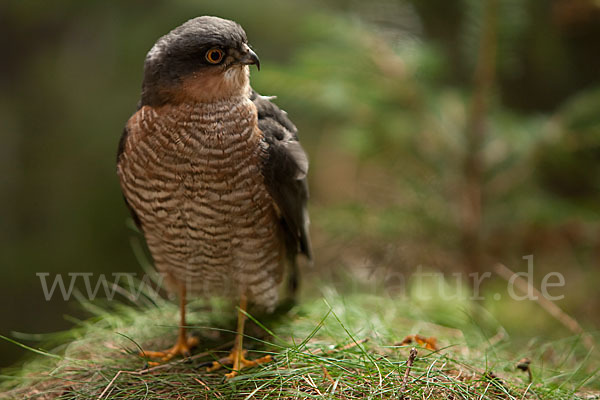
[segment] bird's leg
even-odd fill
[[[192,336],[188,337],[186,331],[185,309],[186,305],[186,288],[183,283],[180,287],[179,299],[180,297],[180,323],[177,341],[171,348],[163,351],[144,351],[140,352],[140,357],[161,358],[162,363],[168,361],[177,355],[181,355],[185,357],[190,356],[190,350],[198,344],[198,338]],[[156,364],[158,363],[150,362],[150,364]]]
[[[232,370],[224,376],[229,379],[236,376],[242,368],[254,366],[272,361],[272,357],[269,355],[253,360],[249,360],[245,358],[247,351],[243,350],[244,325],[245,325],[247,301],[246,296],[242,294],[238,311],[237,331],[233,349],[227,357],[218,361],[214,361],[212,366],[207,368],[207,372],[211,372],[220,369],[225,364],[232,364]]]

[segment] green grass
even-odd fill
[[[462,300],[443,305],[420,301],[417,296],[395,296],[379,290],[358,289],[352,294],[343,295],[331,286],[323,286],[308,295],[288,313],[274,317],[250,317],[245,344],[250,350],[250,358],[272,353],[274,362],[245,370],[233,380],[223,380],[225,370],[207,373],[205,367],[207,363],[224,356],[233,338],[234,312],[232,308],[214,301],[210,305],[196,301],[190,304],[189,322],[193,333],[201,338],[201,344],[189,361],[176,360],[148,371],[146,360],[137,355],[139,348],[154,349],[168,347],[175,339],[178,314],[176,303],[160,298],[144,297],[134,304],[119,302],[81,302],[94,317],[80,322],[71,331],[42,338],[43,346],[52,350],[32,349],[32,355],[26,363],[4,373],[0,391],[5,398],[74,399],[108,398],[113,399],[232,399],[277,398],[383,399],[392,398],[429,399],[567,399],[590,398],[592,390],[598,390],[597,374],[599,365],[597,356],[583,347],[576,336],[545,344],[534,340],[524,346],[516,346],[501,328],[475,304]],[[436,337],[439,349],[433,352],[415,344],[418,354],[403,386],[411,345],[400,345],[409,333]],[[530,357],[533,380],[530,384],[527,374],[514,368],[521,357]]]

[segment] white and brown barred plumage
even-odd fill
[[[201,295],[247,296],[250,302],[272,311],[277,303],[279,285],[285,263],[292,269],[291,287],[295,287],[296,255],[302,253],[311,258],[306,205],[308,194],[306,180],[307,158],[298,141],[296,129],[284,113],[266,98],[258,95],[250,88],[248,64],[258,63],[257,57],[248,47],[244,31],[236,23],[213,17],[201,17],[189,21],[160,39],[146,57],[142,98],[137,111],[128,122],[119,147],[118,174],[125,199],[145,237],[157,269],[172,287],[186,285],[188,294]],[[207,56],[207,51],[217,48],[224,58],[216,65]]]

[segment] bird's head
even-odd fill
[[[258,56],[250,49],[244,30],[235,22],[215,17],[203,16],[188,21],[159,39],[149,52],[145,60],[142,99],[142,105],[161,105],[186,101],[212,102],[237,96],[247,95],[250,91],[249,80],[249,65],[253,64],[260,68]]]

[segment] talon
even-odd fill
[[[173,358],[178,355],[182,355],[183,357],[187,357],[191,354],[190,350],[198,344],[199,340],[195,337],[189,337],[187,338],[179,336],[177,343],[169,349],[162,351],[148,351],[144,350],[138,354],[142,357],[149,358],[160,358],[162,362],[167,362]],[[160,363],[154,362],[148,362],[148,364],[157,365]]]
[[[209,372],[213,372],[218,370],[222,368],[223,366],[224,365],[233,363],[231,361],[226,358],[225,359],[221,359],[217,361],[213,361],[212,365],[211,366],[206,368],[206,371]]]
[[[217,361],[213,361],[212,365],[209,367],[207,367],[207,372],[213,372],[220,369],[225,365],[233,365],[237,352],[234,348],[226,357],[222,358]],[[244,358],[248,351],[244,350],[242,352],[242,358]]]
[[[247,349],[240,352],[235,349],[233,349],[228,356],[217,361],[213,361],[212,366],[206,368],[207,372],[213,372],[220,369],[225,365],[232,365],[233,367],[231,371],[224,376],[228,379],[237,376],[240,370],[247,367],[251,367],[270,362],[273,360],[271,355],[264,356],[254,360],[250,360],[246,359]]]
[[[238,372],[239,371],[236,371],[232,370],[232,371],[226,374],[225,375],[226,380],[230,379],[236,376],[237,376]]]
[[[241,361],[246,367],[251,366],[262,365],[260,364],[268,363],[272,361],[272,357],[271,355],[267,355],[254,360],[248,360],[243,358]]]
[[[211,366],[207,368],[207,372],[212,372],[222,368],[223,365],[229,364],[233,365],[231,371],[225,375],[226,380],[234,377],[244,368],[254,366],[272,361],[272,357],[269,355],[253,360],[246,359],[247,350],[243,350],[243,339],[244,325],[246,316],[245,313],[247,305],[246,295],[242,294],[240,298],[240,303],[238,311],[238,323],[235,341],[233,348],[228,356],[222,359],[213,362]]]

